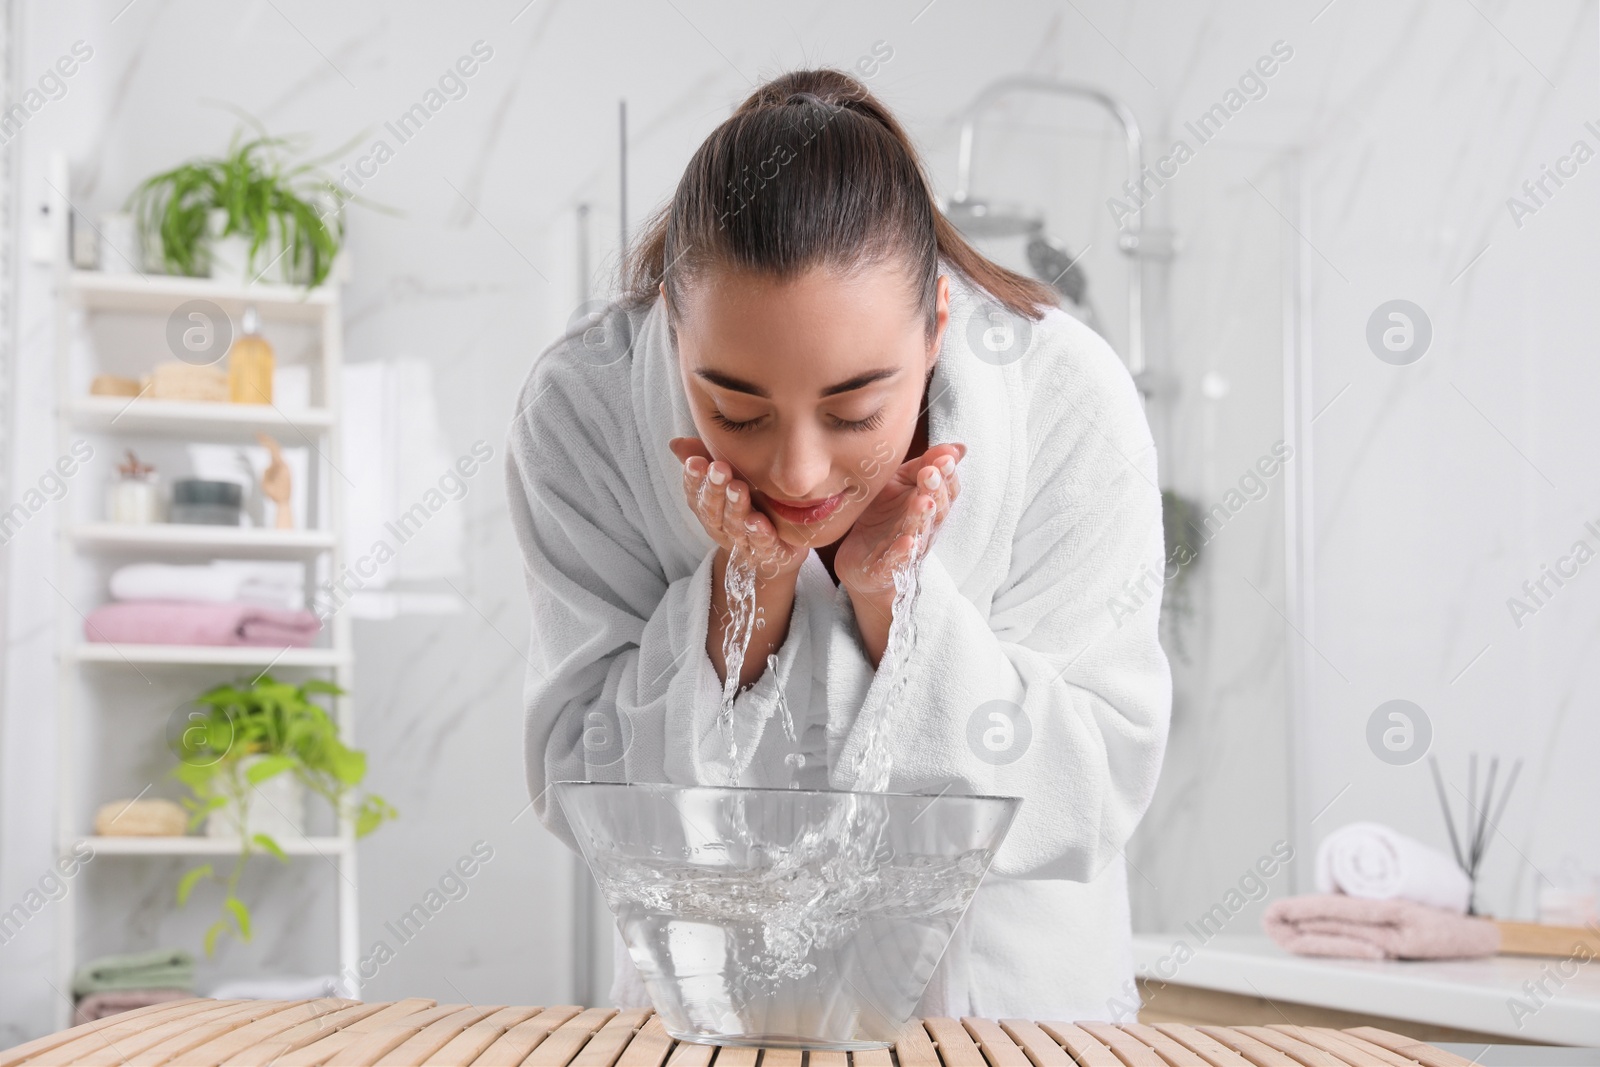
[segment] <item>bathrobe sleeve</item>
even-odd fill
[[[941,561],[937,539],[922,564],[919,594],[910,613],[915,635],[910,668],[889,712],[893,775],[890,788],[1010,795],[1025,798],[991,871],[1001,877],[1091,881],[1122,850],[1152,798],[1165,747],[1171,700],[1170,670],[1157,633],[1164,559],[1161,504],[1151,435],[1131,379],[1108,346],[1101,342],[1056,364],[1054,384],[1028,383],[1013,394],[1029,412],[1023,487],[1011,543],[992,546],[1010,557],[1006,576],[987,601],[987,614],[961,590]],[[865,731],[852,727],[840,750],[837,785],[847,786],[857,771]],[[862,699],[861,721],[880,713],[892,679],[880,668]]]
[[[714,544],[707,535],[698,567],[673,579],[639,525],[650,484],[636,430],[614,398],[627,395],[626,375],[565,360],[559,345],[540,359],[523,390],[506,442],[508,503],[524,565],[532,619],[524,690],[526,770],[534,810],[545,826],[575,849],[575,840],[549,785],[564,780],[744,784],[756,741],[776,705],[777,679],[770,670],[734,702],[734,750],[716,722],[722,684],[705,650]],[[792,626],[778,657],[778,677],[787,678],[810,640],[804,626]]]

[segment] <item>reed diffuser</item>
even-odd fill
[[[1520,757],[1514,763],[1497,802],[1495,792],[1499,766],[1498,756],[1491,758],[1484,788],[1480,795],[1478,791],[1478,755],[1473,753],[1469,755],[1468,788],[1465,796],[1467,808],[1462,821],[1462,829],[1459,834],[1436,756],[1429,756],[1429,763],[1456,863],[1467,875],[1472,885],[1468,908],[1468,915],[1477,915],[1476,898],[1478,875],[1491,832],[1496,832],[1523,763]]]

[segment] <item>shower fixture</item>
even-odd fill
[[[952,199],[945,212],[950,221],[970,237],[1003,237],[1028,236],[1043,230],[1044,221],[1042,214],[1026,211],[1015,204],[993,204],[983,200],[967,198],[958,200]]]
[[[975,136],[979,120],[1000,98],[1025,91],[1087,100],[1108,111],[1122,129],[1129,175],[1136,184],[1142,176],[1142,137],[1133,113],[1117,99],[1094,87],[1042,76],[1020,75],[999,79],[982,89],[964,110],[960,134],[956,188],[944,209],[947,218],[965,234],[975,237],[1025,237],[1029,269],[1089,317],[1094,314],[1087,300],[1087,278],[1066,246],[1046,233],[1042,213],[1013,204],[997,203],[972,195],[972,174]],[[1119,231],[1119,248],[1135,260],[1128,277],[1126,364],[1145,395],[1165,391],[1147,369],[1142,307],[1143,303],[1143,260],[1170,261],[1176,248],[1171,232],[1144,227],[1141,208],[1135,208]]]
[[[1030,267],[1038,278],[1045,281],[1073,303],[1085,309],[1090,318],[1094,318],[1092,306],[1087,302],[1087,278],[1078,263],[1078,257],[1074,257],[1064,244],[1041,231],[1029,237],[1026,250]]]
[[[1042,214],[1011,204],[993,204],[987,201],[969,198],[948,204],[944,213],[951,222],[967,236],[997,238],[1026,237],[1026,257],[1035,276],[1050,285],[1063,297],[1072,303],[1091,327],[1099,331],[1098,317],[1087,296],[1087,277],[1065,245],[1046,233]]]

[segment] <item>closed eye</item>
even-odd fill
[[[715,422],[724,429],[735,432],[741,432],[753,429],[763,421],[766,416],[759,416],[753,419],[741,421],[731,420],[719,411],[713,411],[712,416]]]
[[[884,417],[883,409],[881,409],[872,415],[860,420],[845,420],[834,417],[834,423],[837,428],[848,431],[856,431],[861,432],[875,430],[882,424]]]

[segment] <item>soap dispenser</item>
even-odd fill
[[[235,403],[268,404],[272,403],[274,360],[273,346],[260,334],[259,316],[255,305],[248,305],[243,314],[243,332],[231,347],[228,356],[228,379],[230,400]]]

